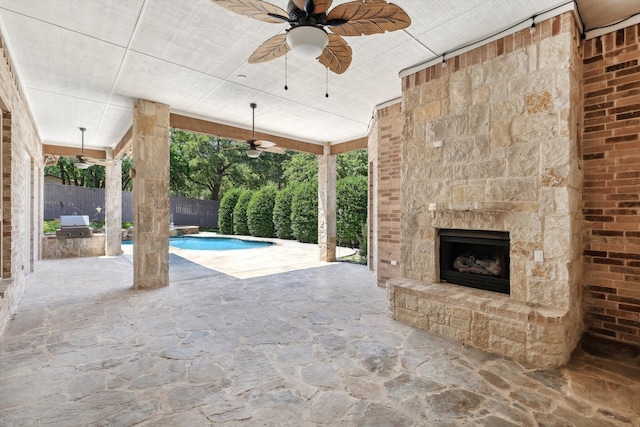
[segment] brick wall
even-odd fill
[[[377,282],[379,286],[385,286],[388,279],[400,277],[400,269],[399,262],[401,255],[400,234],[400,221],[401,205],[400,201],[401,169],[401,105],[398,103],[378,110],[375,122],[376,126],[369,143],[370,160],[374,170],[371,175],[375,182],[370,193],[371,205],[376,207],[372,212],[376,216],[370,231],[372,238],[372,245],[369,250],[374,253]]]
[[[11,158],[12,154],[11,145],[11,112],[4,110],[2,112],[2,140],[1,161],[3,166],[2,171],[2,208],[3,216],[1,224],[2,239],[1,240],[1,250],[2,268],[0,277],[4,279],[11,277],[11,236],[12,232],[10,219],[11,205],[11,168],[5,165],[11,165]]]
[[[583,277],[585,321],[589,333],[640,344],[640,89],[640,24],[599,37],[585,41],[583,53],[584,67],[584,123],[583,146],[584,174],[583,207],[584,219],[584,273]]]
[[[26,276],[34,269],[34,249],[38,238],[42,233],[42,217],[39,210],[42,205],[42,144],[38,136],[30,110],[22,91],[4,42],[0,36],[0,107],[2,111],[2,220],[1,225],[2,237],[0,246],[2,250],[2,266],[0,282],[0,334],[4,330],[26,286]],[[28,186],[30,197],[24,197]],[[30,249],[27,255],[27,245]]]

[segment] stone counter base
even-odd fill
[[[470,344],[488,351],[509,357],[522,363],[539,367],[553,367],[562,365],[567,362],[580,337],[582,329],[577,314],[562,309],[537,305],[533,306],[513,300],[506,295],[441,283],[433,284],[399,278],[388,280],[387,285],[391,316],[395,320],[455,340]]]
[[[92,238],[75,238],[59,239],[54,235],[49,235],[42,238],[43,259],[52,259],[101,256],[105,255],[105,234],[93,234]]]

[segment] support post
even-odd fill
[[[169,223],[170,219],[169,208],[169,106],[144,100],[137,100],[134,108],[133,127],[133,149],[135,176],[133,180],[134,208],[134,246],[133,251],[134,289],[152,289],[169,285]]]
[[[318,181],[318,241],[320,249],[320,260],[323,261],[331,262],[336,260],[336,156],[330,154],[331,144],[327,142],[324,146],[323,155],[318,156]]]
[[[105,254],[108,256],[116,256],[122,254],[121,243],[122,238],[121,234],[122,214],[122,173],[121,160],[105,164],[105,200],[103,209],[105,210],[105,228],[106,232],[105,239]],[[107,159],[113,159],[113,149],[107,149]]]

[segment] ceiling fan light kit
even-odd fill
[[[250,148],[246,150],[246,152],[247,156],[251,158],[256,158],[260,156],[260,151],[254,148]]]
[[[327,45],[329,40],[327,33],[322,29],[317,27],[304,25],[296,27],[289,30],[286,37],[286,41],[290,48],[292,53],[304,59],[314,59],[319,57]]]
[[[83,160],[80,160],[74,164],[77,169],[81,169],[84,170],[90,168],[92,165]]]

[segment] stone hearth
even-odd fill
[[[566,362],[582,333],[579,292],[581,244],[580,190],[582,183],[579,146],[579,118],[582,110],[581,89],[582,64],[579,54],[579,39],[570,13],[545,21],[542,30],[531,35],[527,29],[451,59],[446,68],[439,64],[405,77],[403,83],[402,113],[403,117],[402,156],[401,276],[387,282],[392,315],[397,320],[539,366],[555,366]],[[440,283],[438,233],[442,229],[479,230],[506,232],[510,237],[510,291],[508,295]]]

